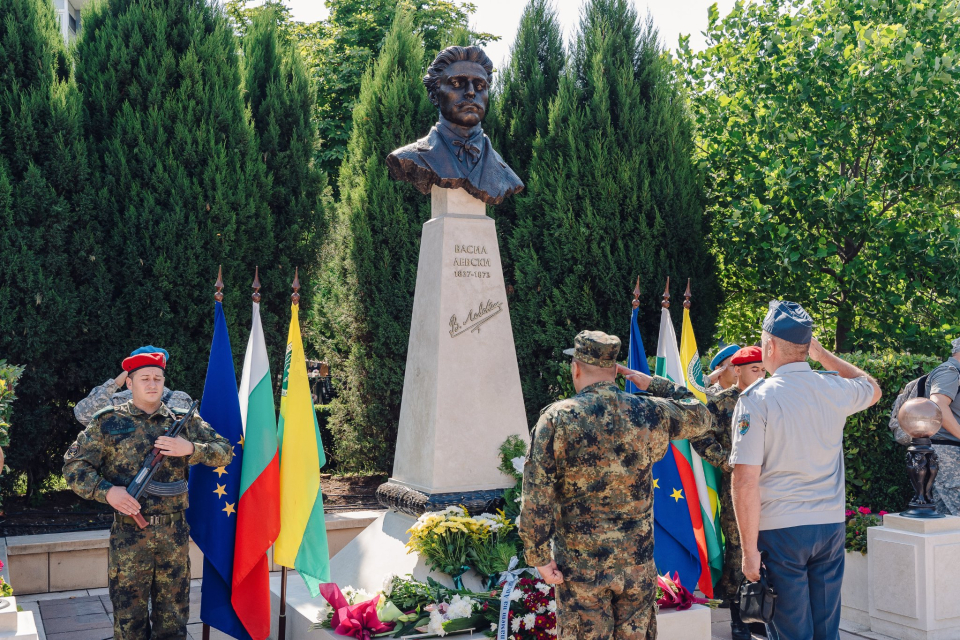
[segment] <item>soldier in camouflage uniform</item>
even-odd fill
[[[738,588],[743,579],[740,537],[734,512],[731,490],[731,476],[733,469],[728,462],[732,438],[732,416],[741,392],[758,380],[763,378],[766,372],[762,360],[762,350],[758,347],[746,347],[739,350],[729,357],[729,365],[736,378],[735,384],[715,395],[709,396],[707,406],[713,417],[713,428],[704,435],[691,440],[691,445],[703,459],[722,471],[720,494],[720,522],[725,541],[723,572],[720,580],[715,588],[715,597],[722,598],[731,608],[731,640],[751,640],[750,628],[740,620],[737,594]],[[763,634],[762,625],[758,625],[757,631]]]
[[[943,419],[943,425],[935,437],[960,444],[960,337],[951,342],[951,357],[928,374],[926,387],[929,398],[939,405]],[[934,484],[933,495],[939,513],[946,515],[960,515],[960,445],[933,445],[939,457],[939,470]]]
[[[120,391],[127,378],[127,372],[123,371],[117,378],[108,380],[103,384],[96,387],[82,400],[75,405],[74,414],[78,421],[85,426],[89,425],[94,415],[107,407],[118,406],[130,401],[132,397],[130,389]],[[173,391],[164,387],[161,401],[171,410],[188,410],[193,401],[189,395],[181,391]],[[166,350],[151,346],[145,346],[134,351],[130,354],[131,358],[141,353],[163,353],[165,361],[169,361],[169,355]]]
[[[635,395],[622,392],[615,383],[620,339],[600,332],[584,331],[576,337],[571,369],[577,395],[547,407],[534,430],[530,453],[525,465],[519,533],[524,543],[527,563],[538,568],[546,582],[557,585],[558,632],[560,640],[656,639],[656,572],[653,556],[652,465],[665,455],[670,440],[698,437],[712,424],[709,412],[689,391],[667,380],[626,370],[631,381],[649,394]]]
[[[188,552],[189,528],[183,514],[188,505],[187,484],[189,468],[192,463],[224,468],[232,461],[233,451],[229,442],[198,417],[194,417],[178,438],[169,438],[164,435],[178,417],[186,413],[183,409],[172,410],[161,401],[166,360],[162,353],[140,353],[125,360],[123,367],[128,373],[133,399],[120,405],[106,408],[97,413],[64,455],[63,475],[70,486],[81,497],[110,504],[118,511],[111,529],[108,570],[109,590],[114,609],[114,636],[115,640],[185,639],[188,616],[190,568]],[[125,491],[154,446],[167,456],[139,502]],[[141,512],[150,525],[141,531],[131,516]],[[152,600],[152,615],[148,618],[148,603]]]

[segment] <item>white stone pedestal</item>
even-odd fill
[[[494,220],[486,215],[485,205],[462,190],[432,188],[432,217],[423,227],[394,466],[391,482],[427,495],[497,490],[513,486],[513,480],[499,471],[499,446],[511,434],[528,440],[528,430]]]
[[[886,514],[881,527],[868,528],[869,602],[870,629],[874,632],[905,640],[937,640],[960,639],[960,522],[960,518],[922,519],[908,518],[895,514]]]
[[[867,555],[856,551],[846,551],[845,556],[844,572],[841,589],[841,618],[868,628],[870,623],[869,608],[869,596],[870,586]]]

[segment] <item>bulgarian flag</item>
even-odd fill
[[[720,479],[718,470],[710,464],[704,461],[692,447],[687,443],[690,461],[696,482],[699,500],[702,513],[710,568],[714,584],[721,578],[723,562],[723,541],[719,518],[719,501]],[[694,393],[701,402],[706,402],[706,391],[701,363],[688,309],[684,307],[680,352],[680,356],[687,388]]]
[[[671,442],[665,457],[653,465],[654,505],[654,557],[660,574],[677,572],[686,584],[696,584],[707,597],[713,597],[713,586],[707,537],[694,468],[693,450],[685,439]],[[662,307],[655,373],[685,387],[686,382],[672,322],[669,311]]]
[[[280,533],[280,473],[276,418],[268,359],[259,311],[259,303],[253,304],[252,325],[244,361],[239,396],[243,429],[243,458],[232,583],[232,604],[246,630],[254,640],[264,640],[270,633],[271,614],[267,552]]]
[[[274,548],[274,561],[283,566],[296,569],[313,597],[319,596],[319,585],[330,581],[329,570],[329,557],[320,481],[320,470],[326,461],[309,387],[305,359],[299,325],[297,304],[293,304],[285,357],[279,422],[280,456],[280,533]]]

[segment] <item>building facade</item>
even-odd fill
[[[69,43],[76,38],[81,29],[81,10],[89,4],[90,0],[53,0],[53,4],[57,14],[60,26],[60,30],[65,42]]]

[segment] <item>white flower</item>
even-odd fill
[[[515,500],[516,503],[518,503],[522,502],[522,495],[517,495],[514,500]]]
[[[445,636],[446,632],[443,628],[444,616],[440,612],[438,608],[436,608],[431,612],[427,632],[428,633],[440,636]]]
[[[523,619],[520,617],[514,617],[511,623],[511,628],[514,633],[518,632],[522,629]]]
[[[451,620],[470,617],[472,614],[474,601],[468,597],[462,597],[458,594],[453,596],[449,604],[449,608],[446,615],[447,620]]]
[[[331,607],[326,603],[324,603],[319,606],[317,617],[317,622],[321,623],[326,622],[330,612]]]
[[[509,599],[510,602],[515,602],[520,601],[523,597],[523,592],[519,589],[515,588],[510,594]]]
[[[556,626],[554,628],[547,630],[548,634],[555,636],[559,635],[558,634],[558,630]]]
[[[496,633],[498,626],[496,623],[491,623],[490,633]]]
[[[551,587],[547,584],[542,582],[538,584],[537,585],[537,589],[542,593],[545,595],[549,592]]]
[[[539,615],[541,615],[546,612],[546,607],[541,605],[541,606],[537,608],[536,613]]]
[[[536,621],[536,613],[527,613],[523,618],[524,627],[529,630],[531,630],[535,627]]]
[[[520,525],[520,515],[519,513],[515,519],[515,524],[518,528]]]
[[[557,609],[557,605],[556,600],[550,600],[547,605],[547,608],[548,612],[555,613]]]
[[[392,592],[393,584],[394,580],[397,576],[394,574],[389,574],[383,581],[382,589],[382,593],[386,596],[390,596]]]
[[[520,457],[512,458],[511,462],[516,472],[523,475],[523,470],[526,459],[526,456],[518,456]]]

